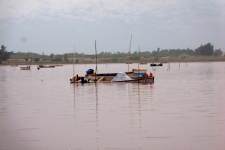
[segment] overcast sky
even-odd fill
[[[57,54],[71,53],[75,51],[79,53],[91,54],[95,54],[95,40],[96,40],[98,53],[103,52],[128,52],[130,43],[131,36],[132,34],[131,52],[138,51],[140,45],[140,51],[152,51],[158,48],[165,49],[194,49],[209,42],[214,45],[215,50],[219,48],[225,52],[225,0],[0,0],[0,45],[6,45],[7,51],[22,52],[32,52],[42,54],[43,52],[48,55],[52,53]]]

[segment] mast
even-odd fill
[[[128,51],[129,57],[131,52],[130,53],[131,46],[132,36],[131,34],[130,44],[129,49],[129,53]],[[128,73],[129,71],[129,61],[128,63]]]
[[[139,74],[139,69],[140,57],[140,45],[139,47],[139,53],[138,66],[138,76]]]
[[[95,82],[96,80],[96,75],[98,71],[97,70],[97,52],[96,43],[96,39],[95,42],[95,49],[96,59],[96,63],[95,76]]]

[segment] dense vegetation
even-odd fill
[[[132,53],[116,52],[115,53],[109,52],[101,52],[97,54],[98,59],[102,61],[103,62],[121,62],[125,60],[130,61],[138,61],[141,57],[144,61],[145,60],[149,61],[149,59],[156,61],[164,57],[179,57],[182,59],[186,59],[190,56],[213,56],[218,57],[220,56],[224,53],[219,49],[214,50],[214,46],[210,43],[208,43],[200,46],[194,50],[188,48],[186,49],[163,49],[157,48],[157,50],[141,52],[136,51]],[[0,59],[3,60],[7,60],[10,56],[10,59],[23,59],[27,62],[28,60],[32,60],[37,63],[38,61],[47,62],[58,63],[56,62],[72,63],[72,61],[74,57],[74,53],[66,53],[62,55],[56,55],[53,53],[49,54],[51,55],[46,55],[42,54],[42,55],[30,52],[25,53],[19,52],[18,53],[8,52],[5,49],[7,48],[4,46],[1,47]],[[87,64],[89,62],[94,62],[96,56],[95,54],[91,55],[80,53],[75,53],[76,63],[79,63],[81,59],[86,60]]]
[[[6,47],[3,45],[1,45],[0,54],[0,64],[3,60],[4,61],[10,58],[11,54],[13,54],[13,52],[8,52],[6,51]]]

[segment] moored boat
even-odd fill
[[[20,67],[21,70],[30,70],[32,59],[29,59],[30,63],[28,66],[24,67]]]
[[[47,65],[49,66],[44,65],[40,65],[37,67],[42,68],[55,68],[55,66],[53,65]]]
[[[30,66],[26,66],[28,67],[20,67],[21,70],[30,70]]]
[[[85,76],[78,76],[78,74],[71,78],[70,81],[72,83],[92,83],[101,82],[105,83],[110,82],[139,82],[150,83],[154,83],[154,77],[152,73],[149,74],[149,76],[146,72],[148,71],[145,69],[132,69],[132,71],[130,72],[108,73],[104,73],[96,74],[92,72],[88,72],[90,69],[87,71]]]
[[[157,63],[153,63],[149,65],[152,66],[163,66],[163,64],[162,63],[156,64]]]

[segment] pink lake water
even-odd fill
[[[138,150],[142,149],[163,150],[225,150],[225,62],[209,62],[205,63],[170,63],[170,71],[167,64],[154,70],[148,64],[139,66],[140,68],[144,68],[153,73],[155,77],[155,83],[151,84],[142,83],[108,83],[70,84],[69,80],[73,74],[73,65],[66,65],[53,68],[42,68],[38,71],[36,66],[31,66],[31,71],[22,70],[18,67],[4,66],[0,66],[0,150],[91,150],[120,149]],[[123,72],[128,71],[128,65],[126,64],[98,64],[98,73],[113,72]],[[75,64],[75,74],[84,75],[86,70],[91,69],[95,69],[95,65],[89,64]],[[129,69],[137,68],[138,64],[130,64]]]

